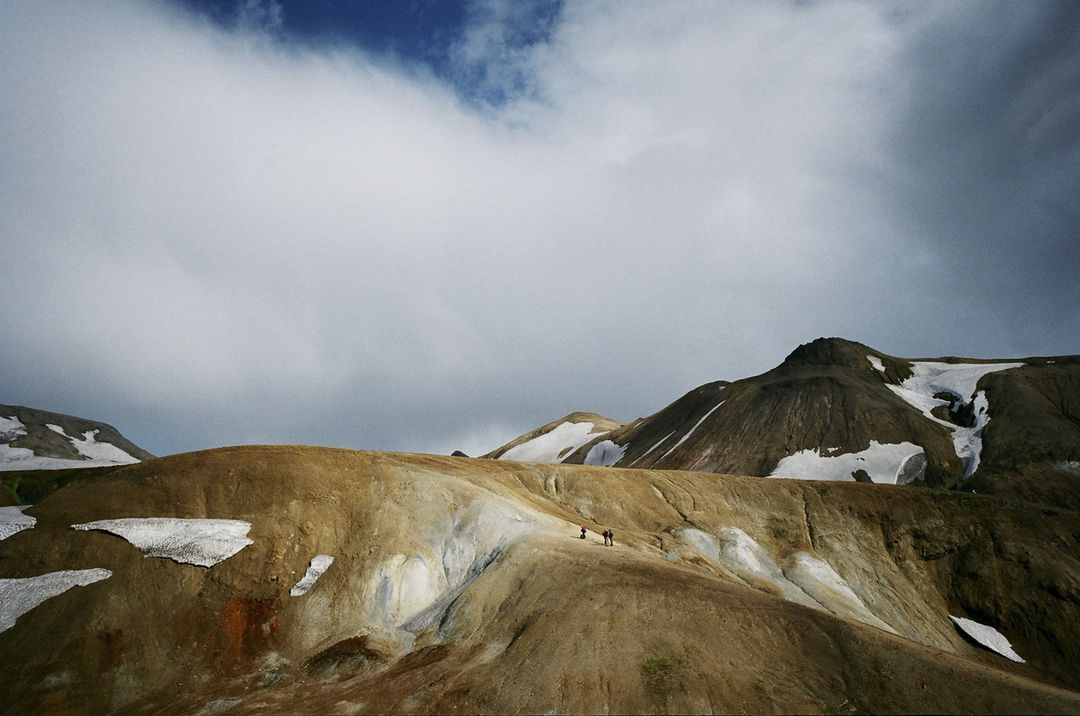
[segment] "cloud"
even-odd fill
[[[1073,353],[1080,327],[1076,275],[1077,177],[1075,34],[1060,30],[1059,6],[950,5],[948,9],[873,3],[569,3],[512,14],[513,4],[484,4],[453,51],[463,71],[476,72],[477,101],[467,101],[434,74],[346,47],[289,43],[278,3],[242,3],[259,22],[226,29],[159,2],[61,3],[43,2],[2,5],[0,161],[0,286],[4,400],[109,420],[137,442],[158,453],[245,442],[301,442],[352,447],[478,453],[573,410],[593,410],[624,421],[652,412],[698,384],[766,371],[801,341],[840,334],[898,355]],[[520,37],[537,17],[540,41]]]

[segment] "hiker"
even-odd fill
[[[609,529],[607,531],[607,538],[608,542],[606,543],[610,546],[614,546],[613,530]]]
[[[604,537],[604,542],[605,546],[608,546],[609,542],[609,532],[605,529],[602,533],[603,539]]]
[[[581,539],[585,539],[586,537],[586,533],[587,531],[585,526],[581,526],[581,533],[580,537]]]

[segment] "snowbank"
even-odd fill
[[[98,568],[81,570],[64,570],[27,578],[0,579],[0,632],[11,628],[19,617],[48,599],[63,593],[72,587],[87,585],[109,577],[113,574],[107,569]]]
[[[558,463],[584,444],[607,432],[591,433],[595,425],[591,422],[564,422],[551,431],[511,448],[502,454],[498,459],[532,462]]]
[[[121,537],[140,549],[146,557],[162,557],[181,563],[210,567],[234,555],[252,542],[246,535],[251,526],[249,522],[221,519],[146,518],[124,518],[90,522],[71,526],[77,530],[102,530]]]
[[[5,539],[20,531],[32,528],[36,522],[36,518],[22,514],[24,510],[29,508],[32,505],[24,505],[22,506],[10,506],[0,507],[0,540]]]
[[[909,462],[913,457],[925,454],[920,446],[907,442],[896,444],[880,444],[872,440],[869,447],[862,452],[837,455],[821,455],[817,449],[806,449],[781,459],[769,476],[779,478],[842,481],[855,481],[852,472],[863,469],[874,483],[902,484],[923,477],[917,469],[913,470],[914,463]]]
[[[984,625],[969,619],[949,615],[950,619],[965,633],[981,645],[1011,660],[1021,663],[1026,663],[1012,648],[1010,643],[1006,637],[992,627]]]
[[[295,585],[290,589],[290,596],[301,596],[307,593],[314,585],[318,579],[335,560],[332,556],[319,554],[313,558],[303,578]]]
[[[588,452],[583,463],[584,465],[603,466],[608,467],[612,466],[620,460],[626,452],[629,445],[624,446],[620,446],[610,440],[603,440],[592,447]]]
[[[1023,363],[974,364],[969,363],[955,364],[939,362],[919,361],[911,363],[913,374],[898,386],[888,385],[893,392],[918,409],[928,418],[948,428],[953,432],[955,452],[965,465],[965,478],[974,473],[978,466],[981,452],[981,437],[983,429],[989,421],[988,404],[984,391],[976,391],[978,381],[988,373],[1022,367]],[[974,403],[974,426],[966,428],[938,418],[930,412],[938,406],[949,406],[951,401],[933,397],[942,392],[953,394],[962,402]]]

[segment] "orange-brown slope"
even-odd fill
[[[0,578],[27,577],[58,569],[108,568],[113,576],[47,600],[0,634],[0,685],[12,712],[196,711],[209,705],[241,711],[376,712],[485,711],[489,712],[818,711],[1080,711],[1080,696],[1045,682],[1074,687],[1080,574],[1072,547],[1080,532],[1075,513],[1051,515],[985,498],[871,485],[807,483],[684,473],[632,471],[294,447],[244,447],[173,456],[115,470],[98,481],[69,485],[28,511],[39,524],[0,542]],[[98,519],[148,516],[246,519],[253,543],[210,569],[141,555],[138,549],[109,533],[72,531],[70,525]],[[733,528],[745,533],[781,564],[794,553],[826,559],[895,635],[844,613],[839,602],[797,603],[784,598],[784,584],[733,574],[731,562],[701,550],[702,539],[723,539]],[[1017,665],[967,642],[947,621],[950,612],[1000,627],[1029,663]],[[336,560],[305,596],[289,596],[314,554],[331,554]],[[617,547],[605,548],[594,530],[615,528]],[[594,532],[584,541],[574,535],[582,523]]]

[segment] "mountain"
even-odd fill
[[[72,482],[30,508],[0,507],[0,686],[6,712],[147,713],[407,713],[899,712],[1080,713],[1080,512],[965,492],[845,482],[778,480],[706,473],[366,452],[295,446],[253,446],[181,454],[114,468],[97,479]],[[613,528],[616,546],[606,547],[597,532]],[[722,392],[714,385],[696,399],[703,404]]]
[[[987,361],[949,357],[930,360],[897,358],[855,342],[837,338],[822,338],[797,348],[777,367],[761,375],[732,382],[716,382],[699,387],[653,415],[596,435],[559,458],[560,462],[780,477],[922,485],[970,490],[1080,509],[1080,356]],[[502,448],[488,455],[502,456]]]
[[[575,412],[532,431],[483,456],[487,458],[535,462],[561,462],[582,445],[593,442],[598,438],[624,426],[623,424],[593,413]]]
[[[155,457],[124,438],[113,426],[96,421],[14,405],[0,405],[0,470],[33,470],[127,464]]]

